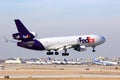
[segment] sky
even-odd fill
[[[0,3],[0,59],[7,58],[19,58],[17,57],[24,58],[44,58],[48,57],[64,59],[65,58],[87,58],[89,59],[100,56],[104,56],[109,58],[116,57],[120,57],[120,48],[119,50],[120,42],[120,0],[1,0]],[[92,48],[87,48],[87,51],[83,52],[78,52],[71,49],[67,51],[71,54],[70,55],[66,57],[61,56],[61,54],[58,56],[50,56],[46,55],[46,51],[35,51],[22,48],[18,47],[17,46],[15,42],[14,43],[10,42],[6,43],[2,35],[6,36],[7,39],[12,40],[12,34],[17,32],[16,25],[15,27],[14,19],[20,19],[24,24],[30,31],[37,32],[37,38],[53,37],[62,36],[78,35],[91,34],[97,34],[102,35],[106,38],[106,42],[105,43],[101,45],[96,47],[96,52],[92,54]],[[63,51],[59,52],[62,53]]]

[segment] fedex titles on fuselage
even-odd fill
[[[94,43],[95,42],[95,38],[91,38],[90,35],[88,38],[87,36],[85,40],[85,37],[84,39],[81,37],[79,37],[79,39],[80,43],[84,43],[82,44],[87,43]]]

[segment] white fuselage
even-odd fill
[[[79,36],[75,36],[61,37],[54,37],[50,38],[36,39],[42,43],[46,50],[50,50],[59,49],[65,47],[70,47],[76,45],[81,45],[79,46],[85,45],[87,47],[97,46],[97,45],[101,44],[105,41],[103,37],[98,35],[83,35]],[[93,41],[95,42],[84,42],[84,40],[88,37],[89,37],[95,40]],[[78,38],[82,38],[83,42],[79,40],[81,39]]]

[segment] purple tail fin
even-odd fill
[[[19,40],[25,41],[26,40],[30,40],[36,37],[32,34],[32,33],[27,30],[27,29],[19,19],[15,19],[15,23],[18,31],[18,33],[13,34],[13,38]]]
[[[19,19],[15,19],[15,22],[18,32],[24,35],[29,34],[30,34],[30,33],[23,24]]]

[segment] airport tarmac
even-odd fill
[[[75,78],[79,77],[77,78],[81,77],[85,77],[94,78],[100,78],[98,77],[105,78],[120,78],[120,74],[7,74],[3,75],[5,74],[0,74],[0,78],[4,78],[5,76],[9,76],[11,78],[30,78],[28,77],[35,78],[64,78],[62,77],[66,78],[70,77],[68,78],[73,77],[77,77]]]
[[[4,70],[0,70],[0,78],[4,78],[5,76],[9,76],[11,78],[37,78],[41,79],[39,78],[52,78],[50,79],[54,78],[62,80],[65,80],[63,79],[59,79],[62,78],[84,78],[82,77],[87,78],[116,78],[115,80],[119,79],[120,80],[120,66],[107,66],[93,65],[88,65],[90,66],[86,65],[34,65],[18,64],[20,65],[16,64],[2,64],[5,66]],[[117,69],[115,68],[117,67]]]

